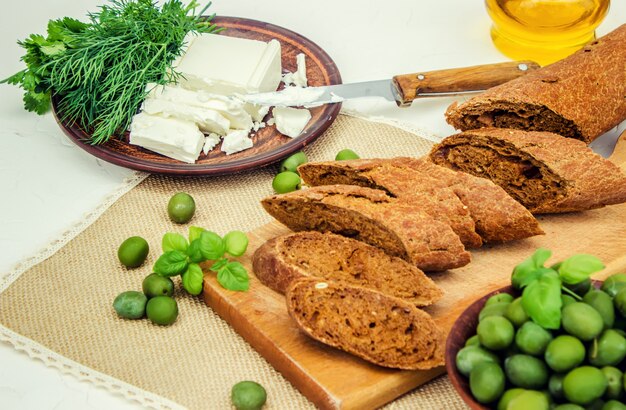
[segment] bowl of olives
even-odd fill
[[[607,410],[626,409],[626,295],[626,274],[621,273],[609,276],[604,282],[590,280],[588,276],[604,268],[601,264],[591,268],[583,264],[584,276],[569,273],[577,271],[567,264],[562,271],[560,263],[544,268],[545,256],[533,264],[519,265],[513,270],[512,285],[494,291],[473,302],[454,323],[446,342],[446,369],[453,386],[471,409],[522,410],[565,410],[590,409]]]

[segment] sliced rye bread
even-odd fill
[[[286,289],[293,280],[304,277],[312,277],[330,281],[339,281],[376,290],[405,300],[419,307],[433,304],[443,296],[443,291],[419,269],[402,259],[388,255],[380,249],[356,240],[331,233],[323,233],[312,231],[305,231],[281,236],[269,240],[257,249],[253,256],[253,271],[260,281],[267,286],[281,293],[285,293]]]
[[[539,132],[494,128],[484,128],[452,135],[433,148],[430,154],[431,160],[438,164],[486,178],[501,186],[514,198],[535,214],[577,211],[591,209],[618,203],[626,202],[626,175],[616,165],[596,154],[582,142],[547,132]]]
[[[446,111],[446,121],[456,128],[464,131],[485,127],[512,128],[527,130],[554,132],[566,137],[575,138],[588,143],[620,123],[626,118],[626,23],[611,32],[585,46],[580,50],[562,60],[490,89],[460,104],[454,102]]]
[[[286,293],[287,308],[290,315],[304,332],[311,337],[323,343],[343,350],[380,366],[410,370],[421,369],[429,369],[444,364],[444,335],[429,315],[408,302],[373,290],[341,283],[312,278],[302,278],[292,282]]]
[[[381,190],[345,185],[331,185],[310,188],[285,194],[271,196],[262,200],[262,205],[269,214],[294,231],[310,231],[331,232],[354,238],[380,248],[392,256],[397,256],[410,262],[425,271],[438,271],[460,267],[470,262],[470,255],[465,249],[459,238],[447,224],[439,222],[410,204],[391,197]]]
[[[485,242],[502,242],[526,238],[543,233],[536,219],[520,204],[511,197],[500,187],[490,181],[434,164],[426,159],[403,157],[386,159],[368,159],[341,161],[317,162],[303,164],[298,169],[305,183],[312,186],[335,184],[348,184],[380,189],[384,190],[394,197],[414,203],[421,197],[420,192],[452,192],[458,199],[474,222],[476,231]],[[461,218],[459,214],[454,214],[450,219]],[[451,213],[455,208],[447,208]]]

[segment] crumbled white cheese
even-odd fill
[[[310,110],[304,109],[300,109],[288,107],[275,107],[273,111],[277,130],[282,134],[294,138],[300,135],[311,118]]]
[[[275,118],[273,117],[269,119],[268,120],[266,123],[268,126],[271,126],[275,124]]]
[[[221,140],[221,136],[217,134],[213,133],[211,133],[205,137],[205,141],[202,149],[205,155],[207,155],[209,151],[213,150],[220,142]]]
[[[205,133],[216,133],[224,136],[228,131],[230,127],[230,121],[218,112],[210,109],[196,107],[156,98],[149,98],[144,101],[142,108],[143,112],[152,115],[159,115],[166,118],[175,118],[193,122]]]
[[[256,132],[260,129],[265,127],[266,126],[265,122],[254,122],[252,129],[252,130]]]
[[[160,154],[188,163],[194,163],[198,157],[204,144],[205,138],[203,134],[193,122],[172,118],[164,118],[159,116],[151,115],[143,112],[134,116],[130,129],[130,144],[137,145]]]
[[[204,90],[215,93],[229,95],[236,93],[254,93],[272,91],[276,89],[280,82],[282,69],[280,44],[276,39],[269,42],[205,33],[191,38],[186,52],[173,64],[176,70],[183,74],[180,82],[183,87],[195,90]]]
[[[244,108],[248,114],[252,117],[253,121],[262,121],[269,111],[270,106],[266,105],[257,105],[250,103],[244,103]]]
[[[308,81],[306,74],[306,65],[305,56],[303,53],[299,53],[296,57],[297,65],[297,69],[295,73],[288,72],[284,74],[282,80],[287,86],[294,85],[298,87],[307,87]]]
[[[253,141],[249,138],[247,130],[236,130],[231,132],[230,132],[224,137],[222,142],[221,151],[228,155],[253,147]]]

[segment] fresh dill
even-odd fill
[[[193,0],[186,6],[178,0],[168,0],[161,7],[149,0],[111,0],[108,4],[100,7],[99,11],[88,14],[88,24],[69,18],[48,21],[47,37],[35,34],[17,43],[27,51],[22,58],[27,68],[2,81],[22,87],[25,91],[23,98],[25,109],[41,114],[48,112],[52,95],[58,101],[57,110],[63,122],[76,124],[91,134],[91,144],[105,143],[111,136],[122,134],[129,126],[133,116],[146,95],[146,84],[151,83],[163,84],[175,81],[181,75],[172,68],[172,62],[183,52],[185,37],[188,32],[210,33],[220,31],[211,21],[214,16],[202,17],[210,3],[197,13],[198,3]]]

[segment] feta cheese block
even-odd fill
[[[220,95],[209,93],[205,91],[194,91],[173,85],[160,86],[155,84],[149,84],[147,88],[149,91],[148,98],[153,99],[166,100],[174,103],[216,111],[230,121],[230,128],[239,129],[251,129],[253,120],[247,108],[249,104],[239,100]]]
[[[277,130],[284,135],[294,138],[300,135],[311,118],[310,110],[304,109],[300,109],[288,107],[275,107],[273,110],[273,114]]]
[[[221,136],[217,134],[213,133],[211,133],[205,137],[205,141],[202,150],[203,151],[205,155],[207,155],[209,151],[213,150],[220,142],[221,140]]]
[[[130,144],[137,145],[165,156],[170,157],[188,163],[194,163],[200,153],[205,142],[205,136],[193,122],[172,118],[166,118],[148,114],[143,112],[134,116],[130,128]]]
[[[268,43],[256,40],[245,39],[206,33],[188,37],[189,43],[186,51],[175,63],[176,70],[184,75],[179,82],[183,87],[194,90],[202,90],[225,95],[265,92],[276,90],[281,80],[282,67],[281,62],[281,50],[280,43],[276,40],[272,40]]]
[[[248,135],[248,131],[244,130],[236,130],[229,133],[224,137],[222,142],[221,151],[228,155],[253,147],[253,141]]]
[[[192,122],[196,124],[203,133],[215,133],[221,135],[226,135],[230,127],[230,121],[218,112],[214,110],[191,106],[161,99],[155,98],[149,98],[144,101],[142,108],[143,112],[152,115],[158,115],[167,118],[174,118]]]

